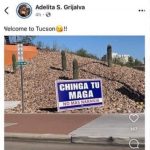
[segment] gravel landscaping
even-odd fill
[[[67,71],[62,71],[61,62],[61,53],[57,52],[43,51],[44,52],[39,51],[38,55],[33,59],[27,65],[23,67],[24,83],[24,95],[25,113],[56,113],[57,109],[55,89],[55,80],[66,79],[72,79],[72,62],[75,57],[79,64],[80,71],[79,72],[79,79],[89,79],[98,78],[102,79],[103,90],[104,100],[104,107],[86,108],[77,110],[67,111],[63,113],[96,113],[100,114],[109,113],[139,113],[144,111],[145,88],[144,77],[144,72],[134,69],[117,65],[113,65],[113,67],[108,67],[107,63],[93,59],[82,57],[67,53],[66,55],[67,59]],[[5,67],[5,73],[4,77],[5,83],[5,100],[10,101],[21,101],[20,71],[18,68],[15,74],[11,73],[12,68],[8,66],[9,67]],[[18,105],[16,108],[4,111],[7,113],[21,113],[21,105]]]

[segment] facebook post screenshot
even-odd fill
[[[1,49],[0,56],[1,82],[0,80],[1,100],[1,145],[3,150],[84,150],[150,150],[150,99],[150,83],[149,79],[150,75],[150,22],[149,0],[62,0],[23,0],[1,0],[1,12],[0,45]]]

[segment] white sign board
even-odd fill
[[[19,44],[17,45],[18,49],[18,62],[23,62],[23,44]]]
[[[103,100],[102,87],[102,83],[101,79],[82,79],[78,80],[59,80],[55,82],[56,89],[56,93],[57,105],[58,111],[62,111],[78,109],[93,107],[100,107],[104,105]]]

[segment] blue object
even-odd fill
[[[58,111],[70,110],[86,108],[91,107],[96,107],[103,106],[103,102],[102,85],[102,81],[99,79],[86,79],[82,80],[59,80],[55,82],[56,89],[56,93],[57,105]]]

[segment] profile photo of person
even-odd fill
[[[18,5],[17,9],[17,13],[19,17],[23,18],[27,18],[31,15],[32,11],[32,9],[30,5],[26,3],[21,3],[23,4]]]

